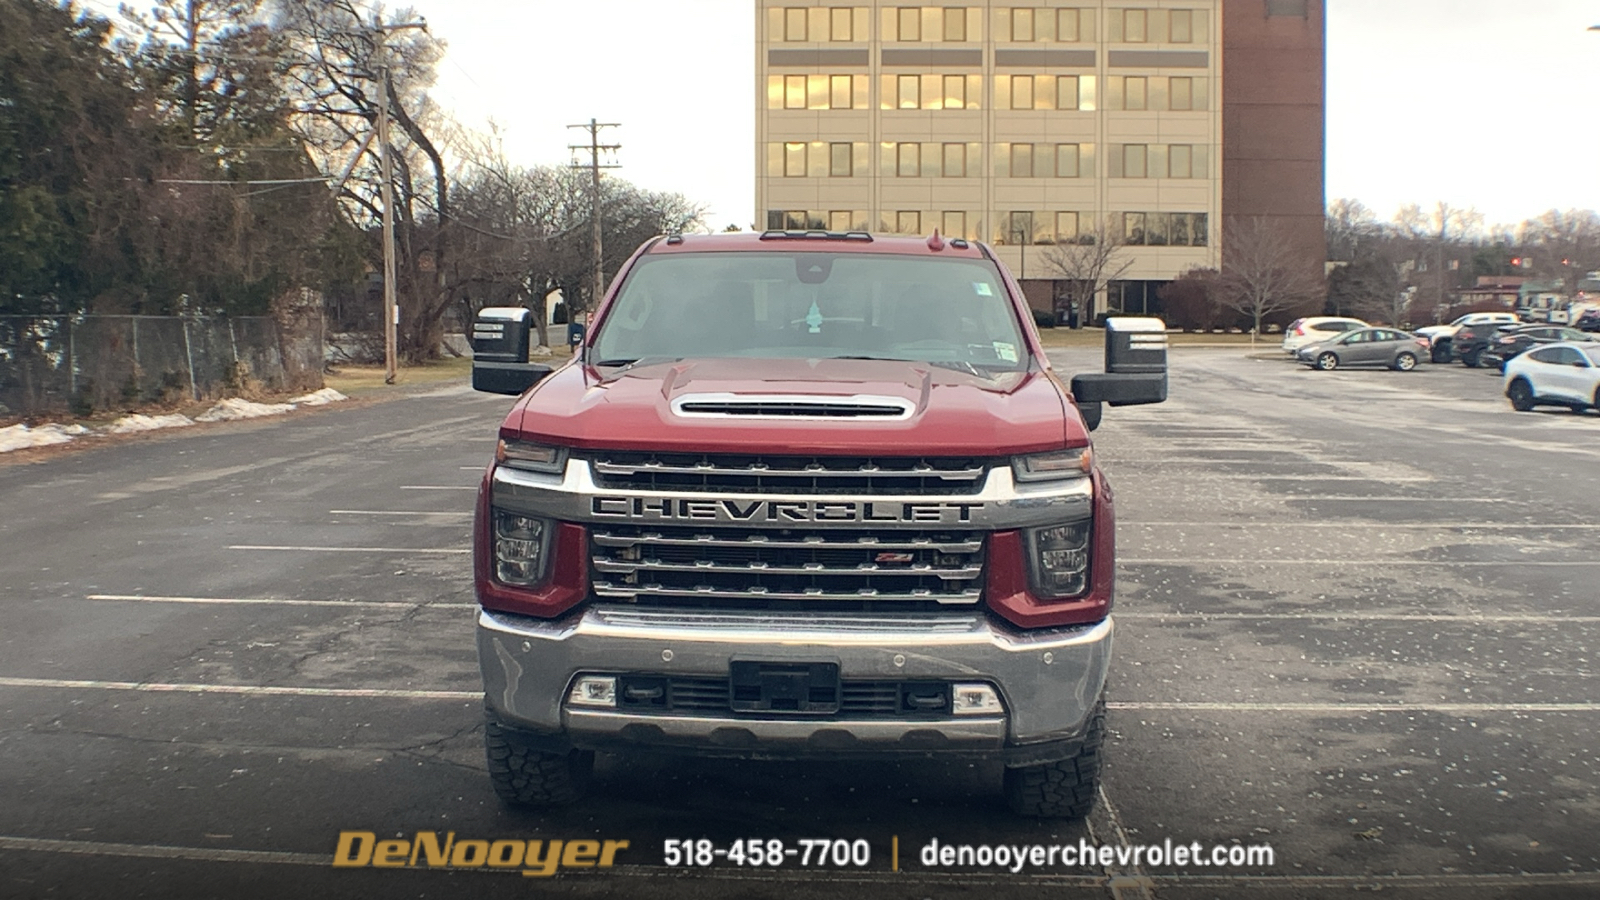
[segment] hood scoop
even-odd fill
[[[671,402],[674,415],[687,418],[807,419],[867,419],[875,421],[894,421],[910,419],[915,408],[911,401],[891,396],[863,395],[837,396],[815,395],[700,393],[682,395]]]

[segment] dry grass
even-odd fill
[[[396,384],[391,386],[385,383],[385,368],[381,365],[341,365],[324,376],[325,385],[351,397],[368,396],[409,386],[465,382],[471,378],[471,360],[467,358],[449,358],[415,366],[403,366],[398,370]]]

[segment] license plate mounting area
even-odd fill
[[[841,693],[839,664],[830,662],[799,663],[787,662],[735,661],[730,664],[730,700],[733,711],[756,713],[794,713],[820,715],[838,713]]]

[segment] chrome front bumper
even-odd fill
[[[479,616],[478,645],[488,707],[500,721],[557,745],[598,749],[652,745],[704,753],[763,756],[946,752],[1044,760],[1065,754],[1082,733],[1103,688],[1111,651],[1113,626],[1109,619],[1092,625],[1023,632],[1008,629],[977,613],[852,615],[796,612],[762,614],[593,606],[554,622],[485,610]],[[914,718],[767,717],[658,714],[567,707],[566,697],[577,674],[642,674],[684,677],[726,677],[735,659],[769,662],[837,662],[842,679],[986,682],[997,688],[1005,708],[1003,715]]]

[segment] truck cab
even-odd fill
[[[814,232],[770,232],[760,235],[676,236],[649,241],[621,269],[573,360],[553,370],[490,356],[479,388],[517,395],[478,493],[474,558],[490,777],[504,801],[533,806],[572,802],[582,795],[596,751],[663,750],[763,758],[944,754],[1002,761],[1005,794],[1019,814],[1082,817],[1094,801],[1104,723],[1103,690],[1112,647],[1115,555],[1114,500],[1089,438],[1105,407],[1166,399],[1165,329],[1158,320],[1112,320],[1107,332],[1108,370],[1062,381],[1046,358],[1021,290],[988,248],[977,242]],[[488,327],[504,346],[525,346]],[[521,321],[497,309],[495,323]]]

